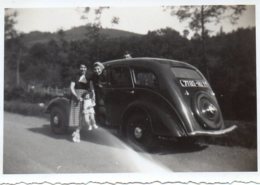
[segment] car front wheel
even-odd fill
[[[51,110],[50,117],[50,123],[52,131],[56,134],[62,134],[66,133],[67,129],[68,129],[66,116],[66,112],[61,109],[62,108],[57,107],[53,107]]]

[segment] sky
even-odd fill
[[[101,20],[102,27],[107,28],[113,28],[142,34],[146,34],[150,29],[150,31],[159,29],[167,27],[170,27],[182,33],[184,29],[188,29],[188,22],[181,22],[175,17],[171,16],[169,11],[163,11],[163,8],[159,6],[154,7],[111,7],[105,10],[102,15]],[[89,14],[89,21],[80,19],[84,8],[23,8],[13,9],[18,12],[17,21],[15,28],[20,32],[28,33],[29,32],[34,31],[55,32],[60,29],[68,30],[68,29],[82,25],[85,25],[86,23],[93,22],[94,18],[92,10]],[[219,25],[212,24],[207,27],[212,31],[211,35],[219,31],[221,26],[222,26],[224,32],[229,32],[238,28],[239,27],[250,27],[255,26],[255,6],[247,6],[247,10],[243,13],[236,25],[232,25],[228,20],[222,21]],[[111,20],[113,16],[120,17],[119,24],[115,25],[111,25]]]

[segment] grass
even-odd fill
[[[46,113],[44,112],[45,108],[44,106],[40,106],[40,105],[35,103],[31,103],[19,101],[5,101],[4,104],[4,111],[10,112],[17,113],[28,116],[35,116],[42,117],[46,117]]]
[[[225,121],[226,126],[237,125],[238,128],[230,133],[221,136],[205,137],[201,137],[199,140],[204,143],[211,144],[215,144],[225,146],[239,146],[249,148],[256,148],[257,146],[257,129],[256,122],[240,121],[233,121],[227,120],[229,121]]]

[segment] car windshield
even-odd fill
[[[172,67],[171,70],[176,77],[177,78],[183,78],[192,79],[201,80],[202,78],[202,76],[196,71],[192,69],[179,67]]]

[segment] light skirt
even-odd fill
[[[76,102],[76,101],[72,99],[71,102],[70,109],[70,113],[69,126],[72,127],[81,127],[84,123],[83,112],[82,107],[83,109],[83,102]],[[78,97],[81,97],[83,93],[86,93],[86,90],[80,89],[76,89],[75,91]]]

